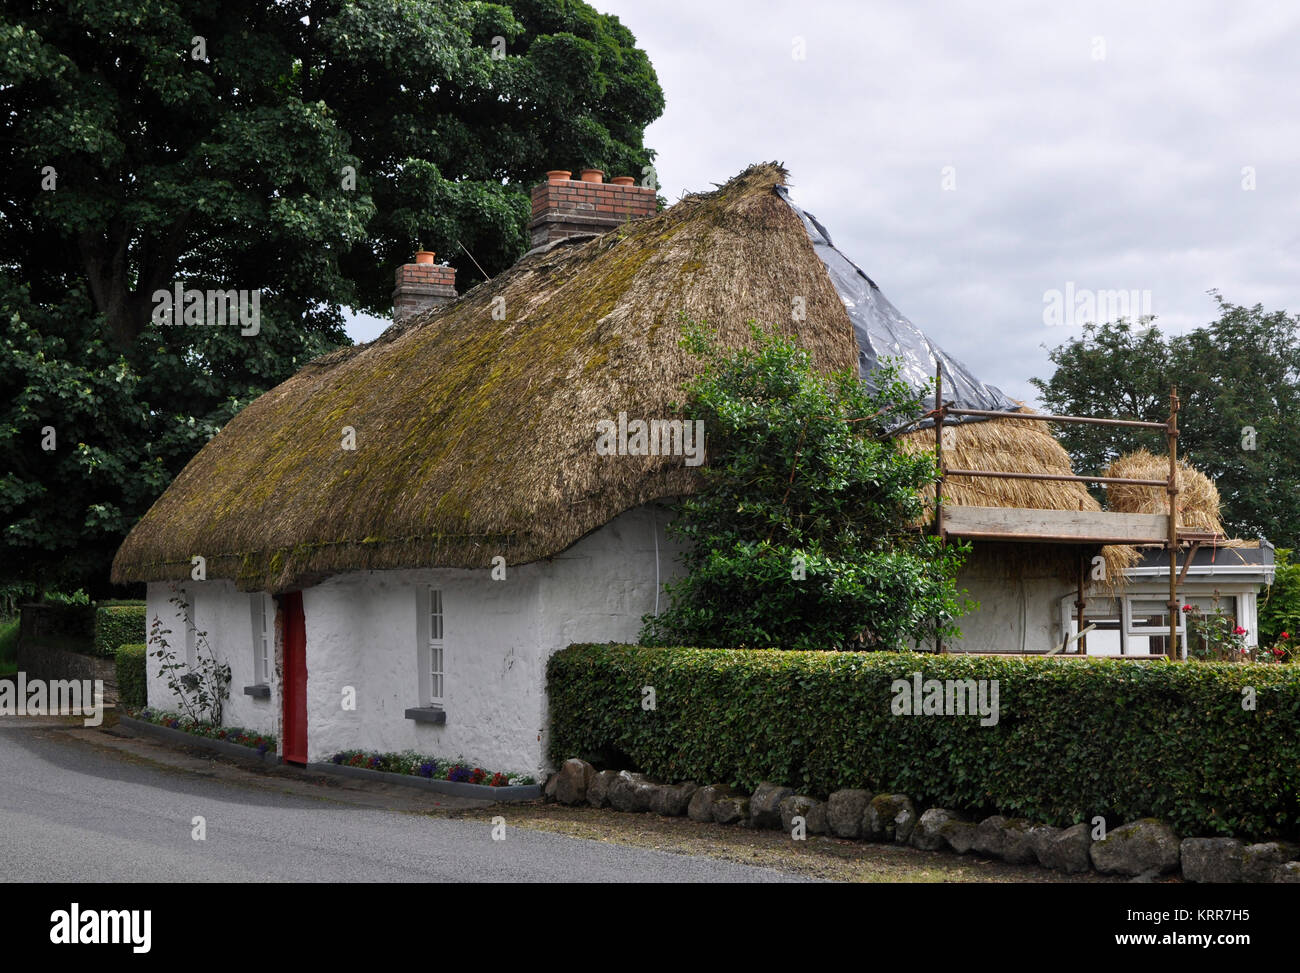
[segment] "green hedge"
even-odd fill
[[[548,663],[551,760],[598,755],[670,781],[726,782],[749,789],[768,779],[820,796],[847,786],[907,793],[922,807],[943,806],[984,814],[996,811],[1062,826],[1103,814],[1111,823],[1156,815],[1185,835],[1219,833],[1258,837],[1300,834],[1300,666],[941,656],[912,654],[663,649],[615,645],[575,645],[554,655]],[[1000,720],[982,727],[978,716],[893,716],[893,682],[920,671],[925,679],[997,679]],[[1255,688],[1257,709],[1242,709],[1243,687]],[[656,708],[644,709],[642,687],[654,687]]]
[[[147,693],[146,644],[121,644],[114,655],[120,702],[125,708],[138,709],[147,705]]]
[[[113,657],[119,645],[133,644],[146,638],[146,605],[142,602],[131,603],[115,602],[98,606],[95,613],[94,650],[98,656]]]

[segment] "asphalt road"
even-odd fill
[[[493,840],[489,809],[477,820],[456,820],[408,812],[346,805],[330,799],[243,784],[237,780],[124,759],[121,754],[85,743],[46,721],[0,717],[0,882],[154,882],[766,882],[799,880],[776,871],[507,826],[502,840]],[[195,816],[205,819],[206,840],[193,838]]]

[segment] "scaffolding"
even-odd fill
[[[1177,454],[1179,401],[1176,387],[1171,389],[1169,420],[1157,422],[959,408],[943,399],[943,379],[941,366],[936,373],[935,408],[921,419],[933,418],[938,475],[932,532],[944,543],[949,537],[967,540],[1008,541],[1086,545],[1162,545],[1169,555],[1168,642],[1166,655],[1172,660],[1179,660],[1178,627],[1180,607],[1177,591],[1200,544],[1216,542],[1222,538],[1213,532],[1179,529],[1177,513],[1178,477]],[[1115,477],[974,470],[949,467],[945,461],[942,431],[949,417],[1031,420],[1053,423],[1072,423],[1164,431],[1168,445],[1169,473],[1164,480]],[[1167,514],[1130,514],[1107,511],[1073,511],[955,506],[946,511],[943,496],[944,480],[951,476],[1074,482],[1092,484],[1164,487],[1167,495]],[[1079,620],[1078,656],[1087,655],[1086,629],[1084,625],[1086,565],[1081,558],[1076,606]],[[1190,548],[1179,575],[1178,554],[1184,544]],[[936,625],[936,651],[945,650]]]

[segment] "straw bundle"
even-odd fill
[[[999,418],[944,427],[953,430],[944,446],[945,466],[962,469],[1072,475],[1069,455],[1042,421]],[[1101,506],[1082,484],[1073,482],[983,478],[954,476],[945,478],[943,488],[946,505],[1097,511]],[[997,543],[994,555],[1008,565],[1008,573],[1030,570],[1040,573],[1052,565],[1063,580],[1077,578],[1080,555],[1090,559],[1097,550],[1070,546]],[[1124,584],[1124,571],[1138,560],[1139,555],[1132,547],[1108,546],[1099,549],[1106,562],[1106,586],[1115,587]],[[901,446],[911,453],[934,450],[934,429],[912,431],[900,437]],[[933,516],[934,488],[927,490],[927,520]]]
[[[1186,529],[1210,531],[1223,535],[1224,529],[1220,517],[1220,496],[1213,482],[1203,473],[1180,460],[1178,466],[1178,488],[1176,511],[1179,526]],[[1106,489],[1108,510],[1125,513],[1165,514],[1168,510],[1168,496],[1165,487],[1110,485]],[[1105,472],[1105,476],[1135,479],[1167,479],[1169,471],[1168,457],[1156,456],[1146,450],[1138,450],[1122,456],[1112,462]]]

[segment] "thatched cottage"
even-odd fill
[[[857,366],[868,379],[879,356],[903,356],[919,383],[941,366],[947,391],[960,405],[997,410],[1017,408],[931,344],[832,243],[824,227],[791,202],[780,166],[760,164],[719,187],[655,213],[653,191],[588,172],[581,181],[556,172],[533,192],[533,249],[508,271],[455,299],[452,269],[418,262],[398,270],[398,320],[375,341],[323,356],[246,407],[196,455],[121,545],[113,566],[114,582],[147,582],[149,614],[164,621],[178,652],[192,658],[203,640],[234,672],[228,722],[279,734],[286,760],[315,762],[342,748],[411,749],[517,771],[540,771],[545,765],[544,667],[550,653],[576,641],[633,640],[677,567],[661,501],[693,490],[696,476],[674,428],[659,426],[663,449],[603,456],[592,446],[599,423],[617,423],[621,435],[636,422],[667,419],[696,365],[678,345],[680,312],[711,323],[724,343],[746,343],[750,318],[788,328],[825,370]],[[963,580],[983,609],[962,622],[966,639],[950,649],[1042,651],[1059,641],[1068,623],[1060,611],[1086,546],[981,544]],[[950,447],[962,467],[1070,473],[1069,458],[1042,423],[997,419],[960,423]],[[949,479],[944,495],[957,504],[1097,511],[1098,505],[1078,483]],[[150,658],[149,703],[167,706],[167,687]],[[910,433],[913,448],[928,448],[934,430]]]

